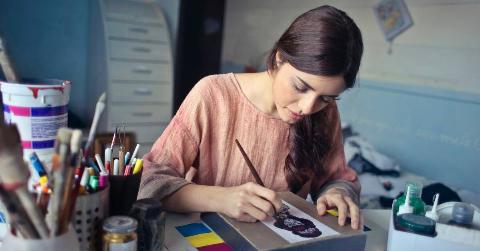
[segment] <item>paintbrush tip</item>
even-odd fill
[[[97,102],[100,102],[105,103],[106,99],[106,94],[104,91],[99,98]]]
[[[76,153],[77,152],[79,151],[81,145],[82,137],[82,131],[77,129],[75,131],[74,129],[71,135],[71,151]]]
[[[60,128],[57,133],[57,137],[60,142],[66,144],[70,144],[70,142],[72,135],[72,130],[67,128]]]

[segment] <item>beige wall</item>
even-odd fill
[[[428,86],[480,94],[480,24],[480,0],[406,0],[415,25],[395,39],[393,46],[393,54],[387,54],[388,46],[373,15],[372,6],[380,1],[366,0],[337,0],[333,1],[293,0],[227,0],[222,62],[243,65],[256,60],[269,49],[294,18],[305,11],[323,4],[329,4],[344,10],[356,21],[364,36],[365,52],[360,73],[361,78],[393,81],[414,86]]]

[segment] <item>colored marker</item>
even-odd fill
[[[101,172],[105,173],[107,172],[103,164],[100,154],[95,154],[95,158],[100,169],[100,173],[103,173]]]
[[[115,159],[114,162],[113,175],[118,175],[119,173],[119,160],[117,159]]]
[[[105,151],[105,156],[104,154],[105,160],[105,166],[107,173],[111,174],[112,173],[111,170],[111,161],[112,161],[111,157],[112,149],[110,148],[106,148]]]
[[[127,152],[125,155],[125,163],[124,163],[126,167],[129,163],[130,159],[130,152]]]
[[[137,159],[135,166],[133,170],[133,173],[134,175],[140,172],[143,166],[143,159]]]
[[[132,160],[136,158],[136,154],[137,155],[139,150],[140,144],[137,144],[131,157]],[[134,163],[128,163],[133,166],[134,166]]]
[[[97,165],[91,157],[88,157],[88,161],[89,165],[93,168],[96,173],[100,173],[100,171],[101,171]]]
[[[33,166],[37,172],[40,177],[44,176],[48,175],[47,174],[43,166],[43,165],[39,159],[37,154],[34,152],[32,152],[30,156],[30,160]]]

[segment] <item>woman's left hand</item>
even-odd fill
[[[322,194],[317,200],[317,211],[320,216],[325,214],[327,210],[336,207],[338,211],[338,224],[344,226],[348,216],[350,217],[351,225],[352,229],[358,229],[359,226],[363,226],[363,218],[361,214],[358,205],[347,194],[344,190],[335,188],[331,188]]]

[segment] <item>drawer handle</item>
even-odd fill
[[[144,67],[139,66],[141,67],[136,67],[133,69],[133,73],[146,74],[151,74],[152,72],[152,70]]]
[[[151,49],[150,48],[142,47],[135,47],[131,49],[135,52],[146,53],[152,52],[151,51]]]
[[[129,31],[138,33],[142,33],[146,34],[148,33],[148,29],[144,28],[136,27],[133,27],[129,28]]]
[[[134,94],[139,95],[146,95],[144,96],[150,95],[152,94],[152,90],[147,88],[138,88],[134,90]]]
[[[154,114],[151,112],[133,112],[132,115],[136,117],[150,117]]]

